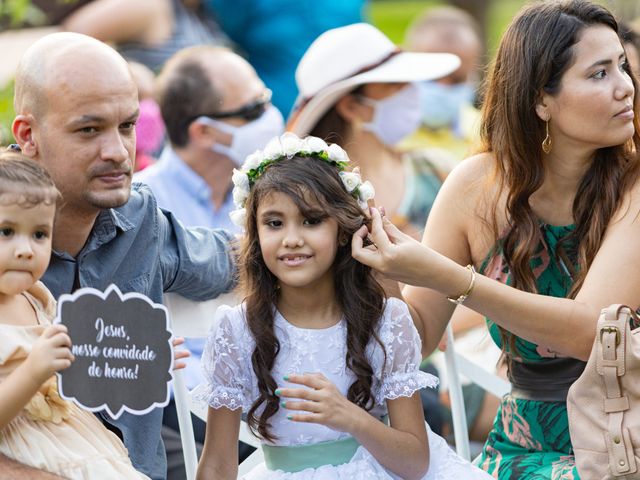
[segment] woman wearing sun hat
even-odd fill
[[[378,202],[385,206],[387,212],[403,230],[416,236],[420,235],[445,173],[437,169],[435,160],[417,152],[406,153],[398,151],[395,146],[419,126],[421,116],[419,90],[413,82],[440,78],[454,71],[460,65],[459,57],[450,54],[402,52],[379,30],[369,24],[360,23],[326,31],[316,39],[303,56],[296,70],[296,82],[300,93],[288,122],[288,129],[300,136],[312,135],[343,145],[353,163],[359,167],[362,174],[375,185]]]

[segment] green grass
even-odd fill
[[[382,31],[395,43],[399,45],[403,43],[406,29],[414,18],[426,9],[432,7],[443,4],[443,1],[433,0],[381,0],[370,2],[369,13],[369,20]]]

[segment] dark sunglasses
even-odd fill
[[[266,89],[259,98],[233,111],[210,113],[205,113],[199,114],[189,119],[187,123],[190,123],[202,116],[214,119],[241,118],[248,121],[252,121],[262,116],[271,102],[272,94],[271,90]]]

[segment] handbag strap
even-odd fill
[[[632,310],[625,305],[615,304],[602,310],[598,322],[596,344],[597,348],[596,367],[597,373],[603,377],[605,390],[604,407],[604,412],[608,420],[608,424],[605,439],[609,456],[609,466],[614,476],[621,476],[636,472],[637,468],[628,432],[622,425],[625,410],[629,410],[629,399],[621,389],[619,378],[625,374],[626,368],[626,358],[627,338],[630,331],[629,322],[631,317],[637,318]]]

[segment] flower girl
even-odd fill
[[[244,302],[235,308],[220,307],[203,356],[206,382],[198,396],[209,404],[206,441],[198,469],[198,479],[231,479],[237,476],[237,440],[242,411],[246,413],[250,428],[261,439],[265,462],[247,474],[247,479],[384,479],[407,478],[472,480],[492,478],[459,457],[425,425],[418,389],[435,385],[437,379],[419,370],[421,344],[406,305],[397,299],[387,299],[368,268],[351,258],[350,239],[365,221],[366,201],[373,197],[373,187],[355,172],[344,172],[349,158],[337,144],[329,146],[315,136],[302,139],[287,133],[247,159],[242,169],[234,174],[234,199],[240,208],[233,217],[246,228],[240,267]]]

